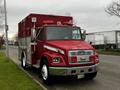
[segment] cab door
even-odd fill
[[[37,46],[36,50],[37,52],[36,51],[37,55],[37,59],[39,59],[43,51],[43,48],[45,36],[45,32],[44,27],[42,30],[41,28],[39,35],[38,33],[37,42]]]

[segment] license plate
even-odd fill
[[[78,56],[77,59],[78,62],[88,62],[89,60],[89,58],[88,57]]]
[[[84,75],[77,75],[78,80],[79,79],[84,78]]]

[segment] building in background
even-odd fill
[[[96,49],[120,49],[120,30],[115,30],[113,31],[105,31],[101,32],[87,33],[86,37],[86,41],[87,41],[93,45]]]

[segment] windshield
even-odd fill
[[[80,30],[78,27],[61,27],[55,26],[57,27],[47,27],[46,32],[47,36],[47,40],[77,40],[81,39],[81,35]]]

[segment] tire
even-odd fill
[[[26,69],[27,68],[27,64],[26,61],[27,63],[26,55],[24,54],[21,59],[21,65],[23,69]]]
[[[97,74],[97,72],[95,72],[93,73],[85,74],[85,77],[83,77],[87,80],[91,80],[95,78]]]
[[[43,61],[41,65],[40,71],[40,75],[44,83],[48,85],[52,84],[50,75],[49,74],[49,70],[48,65],[46,61]]]

